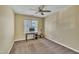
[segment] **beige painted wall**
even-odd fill
[[[9,53],[12,46],[14,42],[14,14],[12,10],[6,6],[0,6],[0,53]]]
[[[43,33],[44,31],[44,20],[41,18],[39,18],[37,17],[24,15],[16,14],[15,19],[16,19],[15,22],[15,41],[21,40],[25,40],[24,29],[24,20],[26,19],[27,20],[31,19],[38,20],[38,32],[42,27]]]
[[[78,52],[79,52],[79,45],[78,47],[79,43],[79,6],[74,6],[66,8],[65,8],[61,10],[56,12],[50,16],[46,17],[45,20],[45,37],[60,44],[70,48]]]

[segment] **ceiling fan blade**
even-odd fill
[[[41,12],[52,12],[49,10],[44,10]]]

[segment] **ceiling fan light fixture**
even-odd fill
[[[44,15],[44,13],[41,13],[41,15]]]

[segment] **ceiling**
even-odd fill
[[[45,8],[43,9],[50,10],[51,10],[51,12],[43,13],[46,15],[41,15],[40,13],[36,14],[35,13],[37,12],[38,8],[40,5],[11,5],[10,7],[13,9],[16,14],[18,14],[29,15],[39,17],[45,17],[53,13],[54,12],[59,10],[68,6],[69,5],[45,5]],[[32,10],[33,9],[35,10]]]

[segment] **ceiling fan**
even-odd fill
[[[39,14],[44,15],[44,13],[48,12],[52,12],[49,10],[45,10],[44,7],[45,9],[45,5],[40,5],[38,8],[38,10],[31,9],[37,12],[35,14],[41,13]]]

